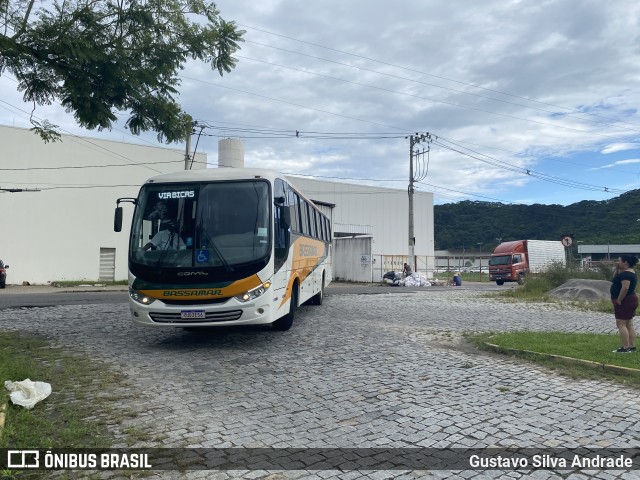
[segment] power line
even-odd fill
[[[626,123],[630,125],[639,126],[639,124],[626,122],[592,113],[582,111],[575,109],[533,99],[526,97],[494,89],[433,74],[419,70],[352,53],[319,44],[298,39],[259,28],[242,24],[237,24],[240,26],[297,42],[313,46],[338,53],[369,61],[383,65],[447,81],[461,85],[478,89],[522,100],[565,110],[569,113],[573,113],[592,116],[614,121],[618,123]],[[249,43],[258,43],[247,40],[245,41]],[[295,54],[300,52],[291,52]],[[447,88],[442,86],[438,88]],[[499,101],[498,99],[492,99]]]
[[[311,175],[292,172],[283,172],[284,175],[306,177],[314,179],[324,179],[354,181],[371,182],[406,182],[406,179],[384,179],[360,177],[346,177],[323,175]],[[97,185],[55,185],[53,186],[38,188],[43,191],[57,190],[78,189],[112,188],[125,187],[131,187],[140,188],[139,184],[98,185]],[[462,191],[429,183],[419,180],[418,184],[455,193],[467,197],[475,197],[505,204],[514,204],[514,202]],[[350,192],[350,194],[362,195],[397,194],[399,190],[386,187],[387,191],[357,192]],[[39,185],[48,185],[46,184],[34,182],[26,183],[10,182],[14,184]],[[437,192],[424,192],[451,198],[459,198]],[[607,190],[613,193],[617,192],[626,193],[627,191],[612,189]],[[209,165],[227,168],[235,168],[211,163]],[[312,191],[307,191],[307,193],[315,193]],[[603,187],[595,187],[600,190]]]
[[[106,151],[113,156],[122,158],[134,164],[144,165],[141,163],[137,163],[136,161],[122,155],[97,144],[85,137],[81,137],[73,134],[63,128],[58,127],[60,131],[65,132],[68,137],[72,142],[81,143],[80,140],[89,144],[99,149]],[[37,116],[3,100],[0,100],[0,102],[28,116],[29,117],[22,117],[29,119],[34,118],[38,120],[44,120]],[[3,73],[2,76],[18,84],[17,80]],[[160,171],[147,166],[145,167],[157,173],[163,173]],[[142,140],[152,145],[154,144],[145,140]],[[132,135],[129,132],[128,135]]]
[[[283,130],[260,126],[239,123],[198,119],[199,124],[206,123],[211,129],[220,129],[224,132],[217,136],[218,138],[225,138],[229,136],[237,136],[245,139],[266,138],[294,138],[293,130]],[[371,133],[355,132],[332,132],[300,131],[300,138],[329,139],[339,139],[343,140],[356,139],[364,140],[372,138],[376,139],[395,138],[403,138],[408,134],[398,134],[386,132]],[[463,140],[449,138],[440,136],[440,139],[449,141],[452,143],[461,143],[503,152],[515,155],[519,155],[519,153],[511,150],[494,146],[480,144]],[[590,168],[606,168],[599,166],[575,162],[554,157],[552,161]],[[279,135],[277,137],[257,136],[245,136],[247,132],[255,133],[264,132],[272,132]],[[616,168],[608,168],[609,171],[614,171],[636,175],[638,172],[629,171]],[[239,125],[247,128],[226,127],[217,124]],[[529,155],[541,161],[547,160],[535,155]],[[343,137],[334,137],[331,135],[342,135]],[[216,137],[216,135],[209,134],[210,137]]]
[[[182,78],[206,84],[220,88],[250,95],[268,100],[306,109],[339,117],[389,128],[400,130],[410,130],[367,120],[361,119],[359,118],[311,107],[280,99],[244,90],[237,88],[219,84],[204,80],[186,76],[182,76]]]
[[[429,101],[442,104],[471,110],[520,120],[547,126],[551,126],[584,133],[592,133],[587,131],[564,126],[554,123],[543,122],[513,115],[510,115],[457,103],[437,99],[433,97],[408,93],[336,77],[315,72],[304,69],[297,68],[244,56],[240,55],[236,55],[237,57],[256,62],[287,69],[307,74],[382,91]],[[547,113],[557,115],[557,112],[551,111],[503,100],[493,98],[462,91],[425,83],[426,85],[452,90],[455,92],[501,102]],[[621,127],[632,132],[639,132],[640,128],[635,128]],[[595,120],[582,119],[598,125],[602,125],[602,123]],[[358,67],[353,67],[385,75],[389,75],[364,68]],[[405,80],[414,81],[414,80],[402,77],[397,77]],[[615,136],[611,135],[599,134],[601,135],[615,138]],[[616,120],[615,123],[627,123]],[[415,83],[424,83],[417,81]]]
[[[598,186],[577,181],[553,176],[522,167],[515,166],[506,162],[501,162],[498,160],[481,153],[470,150],[474,155],[452,147],[439,141],[432,142],[441,147],[496,167],[511,171],[520,173],[549,182],[574,188],[593,191],[603,191],[609,193],[624,193],[625,190],[611,188],[603,186]],[[486,158],[482,158],[475,155],[481,155]]]
[[[133,167],[145,165],[152,165],[176,163],[183,163],[182,159],[178,160],[170,161],[141,162],[136,164],[114,164],[94,165],[72,166],[41,167],[8,168],[0,168],[0,171],[14,171],[12,172],[22,171],[59,170],[78,169],[101,168],[128,167]],[[204,163],[203,161],[198,163]]]
[[[614,193],[621,193],[625,190],[614,189],[585,183],[553,176],[522,167],[515,166],[506,162],[502,162],[492,157],[461,146],[450,140],[444,140],[451,144],[460,148],[454,148],[440,141],[435,141],[434,144],[446,149],[488,164],[498,168],[504,169],[516,173],[525,174],[541,180],[574,188],[595,191],[603,191]],[[108,168],[128,166],[140,166],[144,163],[137,162],[136,164],[126,165],[119,164],[72,166],[44,167],[24,168],[0,168],[0,171],[20,171],[35,170],[50,171],[70,169],[101,168]],[[317,135],[320,132],[315,132],[311,138],[320,138],[333,139],[340,138],[338,135],[347,135],[334,132]],[[417,180],[424,180],[428,171],[428,163],[418,165]],[[381,138],[378,134],[368,134],[363,137],[356,137],[357,134],[353,133],[341,138],[356,139],[370,139],[375,135]],[[158,162],[148,162],[144,164],[175,163],[183,161],[177,159],[176,161]],[[368,179],[370,181],[396,181],[398,180]],[[288,138],[297,137],[300,132],[296,132],[296,135],[288,133]],[[355,178],[345,178],[342,180],[363,180]],[[464,148],[476,155],[460,150]],[[201,124],[203,128],[209,125]],[[329,178],[335,178],[339,179],[339,177],[326,177]],[[481,159],[478,155],[485,157]]]

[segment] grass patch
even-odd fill
[[[25,336],[12,332],[0,334],[0,378],[2,385],[0,404],[6,404],[6,415],[4,428],[0,433],[0,448],[106,448],[113,444],[113,439],[106,425],[115,423],[112,406],[123,400],[124,396],[115,394],[117,387],[126,386],[124,377],[113,372],[102,364],[82,356],[70,354],[61,349],[51,347],[43,339]],[[31,411],[10,402],[9,393],[4,387],[4,380],[20,381],[28,378],[35,381],[43,381],[52,384],[52,395],[40,402]]]
[[[483,350],[496,351],[485,343],[490,343],[502,348],[504,353],[529,360],[575,378],[607,379],[635,387],[640,389],[640,353],[616,354],[611,352],[620,346],[618,334],[587,334],[556,332],[509,332],[496,334],[479,334],[467,335],[466,338]],[[568,362],[562,359],[547,356],[556,355],[573,359],[584,360],[602,365],[609,365],[639,370],[636,372],[618,372],[614,370],[595,366],[583,365],[577,362]],[[513,349],[517,352],[507,349]]]

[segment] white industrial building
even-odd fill
[[[28,191],[16,192],[0,191],[0,205],[2,228],[0,239],[0,258],[11,267],[7,271],[7,284],[42,284],[62,280],[122,280],[127,278],[127,250],[129,226],[119,233],[113,231],[114,208],[118,197],[135,197],[142,183],[151,176],[184,169],[185,152],[173,149],[64,135],[61,142],[45,144],[40,138],[28,129],[0,126],[0,144],[2,151],[0,165],[0,189],[22,189]],[[206,163],[206,155],[197,154],[192,168],[203,168]]]
[[[61,142],[46,144],[28,129],[0,126],[0,144],[3,148],[0,169],[0,193],[3,233],[0,237],[0,258],[9,266],[7,284],[42,284],[62,280],[124,280],[127,276],[128,221],[133,206],[125,204],[125,227],[121,233],[113,232],[113,216],[117,198],[135,196],[143,182],[155,175],[183,170],[185,154],[183,150],[64,135]],[[290,181],[332,216],[334,239],[333,264],[334,277],[355,281],[379,281],[386,270],[401,269],[408,252],[408,196],[406,190],[401,190],[316,180],[291,175]],[[432,193],[416,192],[414,199],[415,249],[417,271],[430,274],[434,266],[433,197]],[[228,139],[219,143],[218,165],[238,168],[244,161],[242,141]],[[207,162],[207,154],[197,153],[192,168],[204,168]],[[21,188],[23,192],[6,192]]]
[[[403,265],[407,260],[409,246],[408,241],[408,195],[406,190],[394,189],[325,181],[290,176],[291,181],[303,191],[310,199],[336,205],[332,212],[334,243],[333,277],[353,281],[380,281],[384,273],[391,270],[402,271]],[[432,275],[434,267],[434,246],[433,193],[417,192],[414,195],[414,218],[415,260],[411,262],[420,273]]]

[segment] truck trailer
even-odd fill
[[[506,282],[517,282],[524,285],[527,274],[543,272],[550,266],[554,264],[561,264],[566,266],[566,259],[565,248],[560,241],[532,240],[518,240],[500,243],[494,251],[489,261],[489,275],[491,281],[495,281],[497,285],[502,285]]]

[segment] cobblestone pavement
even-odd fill
[[[290,332],[275,332],[266,327],[226,329],[195,333],[177,329],[147,329],[131,324],[127,305],[64,306],[0,311],[1,328],[43,335],[59,345],[70,347],[104,361],[127,376],[140,392],[125,408],[140,412],[112,426],[119,439],[128,426],[151,433],[165,447],[215,448],[234,447],[357,448],[577,447],[610,448],[637,448],[640,444],[640,404],[637,391],[604,382],[568,379],[540,367],[507,357],[482,354],[461,346],[462,331],[542,330],[614,333],[612,315],[584,312],[552,305],[502,303],[473,292],[444,289],[420,293],[385,295],[327,295],[323,307],[302,307]],[[157,471],[155,478],[263,478],[272,479],[333,478],[353,479],[416,478],[567,478],[640,479],[639,471],[464,470],[304,471]],[[120,478],[118,472],[102,472],[102,478]]]

